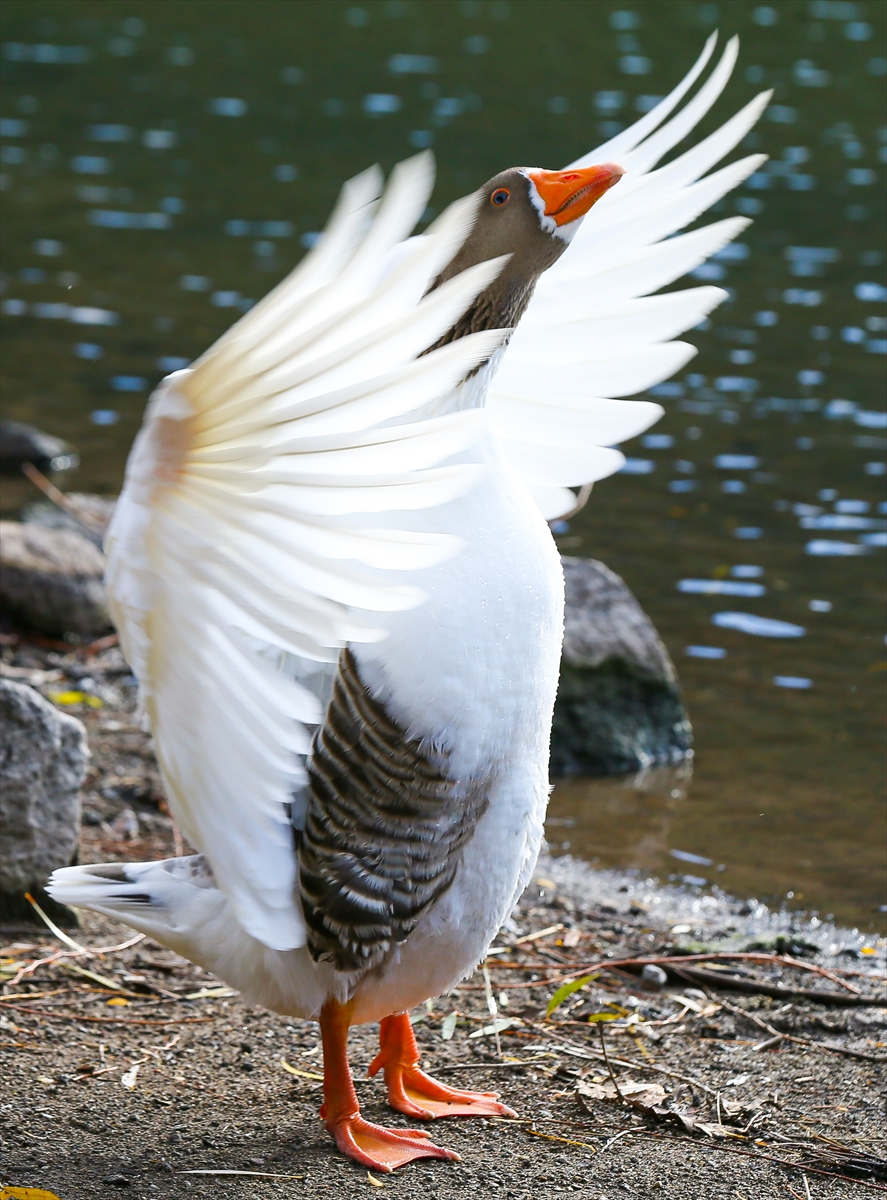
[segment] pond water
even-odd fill
[[[744,145],[770,154],[770,163],[717,207],[756,218],[736,246],[695,272],[730,287],[731,299],[691,336],[700,353],[681,376],[655,391],[667,414],[652,432],[625,447],[629,469],[597,486],[590,504],[558,538],[565,553],[598,557],[623,575],[655,622],[677,663],[696,736],[693,778],[658,772],[638,781],[563,781],[554,792],[548,833],[555,847],[608,866],[625,865],[874,927],[884,902],[884,779],[885,307],[884,301],[885,7],[870,0],[584,2],[580,0],[377,0],[174,4],[164,0],[5,0],[2,19],[3,379],[6,414],[70,439],[82,460],[65,487],[114,493],[149,390],[164,373],[188,362],[294,263],[321,227],[342,181],[375,160],[388,167],[417,148],[433,146],[440,168],[434,210],[512,163],[563,165],[634,119],[683,76],[712,28],[742,35],[740,64],[705,133],[766,86],[776,89],[770,109]]]

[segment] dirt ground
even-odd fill
[[[321,1057],[316,1024],[249,1008],[217,980],[147,938],[108,953],[77,953],[44,928],[2,930],[0,1184],[49,1190],[64,1200],[120,1195],[147,1198],[345,1198],[377,1192],[436,1200],[555,1200],[574,1195],[593,1200],[727,1200],[854,1198],[887,1189],[883,1118],[879,1090],[887,1065],[885,942],[707,892],[662,888],[652,879],[591,870],[567,859],[543,859],[531,886],[487,957],[488,989],[481,971],[413,1018],[425,1069],[458,1086],[501,1091],[518,1120],[442,1120],[433,1127],[434,1140],[460,1152],[462,1162],[421,1161],[376,1179],[337,1154],[319,1119]],[[176,834],[165,809],[149,741],[134,721],[132,679],[115,648],[89,658],[5,639],[3,668],[85,721],[93,756],[84,794],[81,861],[138,860],[175,854]],[[401,1127],[412,1123],[386,1109],[381,1081],[362,1078],[376,1048],[376,1026],[352,1031],[352,1063],[366,1117]],[[86,913],[69,933],[83,947],[113,947],[134,937],[128,928]],[[679,955],[757,954],[758,958],[709,960],[705,970],[728,969],[735,986],[689,974]],[[630,958],[665,958],[669,977],[660,991],[647,990]],[[850,1006],[753,990],[808,989],[848,998]],[[593,976],[545,1017],[548,1003],[565,981]],[[876,1001],[858,1005],[849,987]]]

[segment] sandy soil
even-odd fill
[[[520,1200],[671,1198],[685,1200],[858,1197],[887,1188],[879,1089],[887,1057],[883,942],[715,895],[661,888],[653,880],[590,870],[567,859],[546,859],[486,962],[499,1020],[512,1022],[495,1036],[481,972],[414,1018],[425,1069],[458,1086],[500,1090],[518,1120],[439,1121],[433,1137],[463,1155],[461,1163],[419,1162],[378,1180],[336,1154],[318,1118],[321,1059],[316,1025],[246,1007],[220,982],[146,938],[122,951],[57,959],[16,978],[23,967],[66,948],[44,929],[4,930],[0,1039],[4,1081],[0,1105],[0,1184],[53,1190],[62,1200],[91,1200],[101,1196],[229,1198],[323,1197],[332,1200],[385,1190],[393,1196],[454,1200],[491,1196]],[[93,757],[85,792],[81,861],[167,857],[177,848],[147,738],[134,723],[132,683],[116,649],[87,658],[9,641],[1,650],[6,667],[50,697],[68,694],[68,709],[87,723]],[[729,963],[745,980],[847,994],[848,983],[879,1003],[844,1007],[807,998],[745,994],[671,972],[662,991],[648,991],[634,974],[605,964],[632,958],[715,952],[759,952],[764,958]],[[376,1028],[353,1031],[352,1060],[366,1116],[401,1127],[411,1123],[386,1109],[382,1083],[361,1078],[375,1051]],[[113,946],[132,937],[127,928],[86,913],[72,935],[85,947]],[[601,1056],[601,1029],[622,1097],[636,1084],[661,1084],[653,1111],[604,1097],[610,1075]],[[596,964],[595,978],[544,1016],[558,983]],[[776,953],[831,970],[833,978],[774,961]]]

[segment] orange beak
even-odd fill
[[[545,205],[545,215],[551,217],[559,227],[567,224],[585,215],[599,198],[608,190],[617,183],[624,173],[624,168],[616,163],[605,163],[582,169],[562,171],[531,171],[527,173],[534,184]]]

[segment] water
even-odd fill
[[[171,4],[131,0],[123,7],[96,0],[7,0],[3,7],[3,383],[7,413],[70,439],[82,457],[68,488],[114,493],[149,390],[161,375],[189,361],[294,263],[322,225],[342,180],[376,160],[386,167],[418,148],[433,145],[440,169],[434,212],[508,164],[563,165],[645,110],[683,75],[713,25],[743,38],[740,66],[705,133],[767,85],[776,88],[771,108],[745,147],[770,153],[771,161],[717,209],[754,216],[754,226],[694,274],[730,287],[732,300],[691,336],[701,352],[681,376],[655,391],[667,414],[653,432],[628,444],[629,470],[597,486],[591,503],[558,539],[565,553],[598,556],[624,576],[658,626],[679,668],[697,740],[693,779],[654,773],[637,781],[565,781],[555,789],[549,835],[555,845],[597,862],[698,880],[871,927],[884,900],[883,762],[885,469],[884,162],[885,9],[878,3],[784,0],[772,5],[663,0],[629,4],[567,0],[424,3],[392,0]],[[755,636],[774,622],[804,631],[803,636]]]

